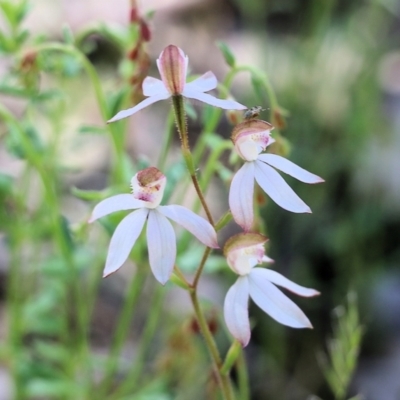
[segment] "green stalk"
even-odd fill
[[[248,372],[244,351],[245,350],[241,349],[238,359],[236,363],[236,367],[238,379],[238,383],[239,395],[240,400],[249,400],[250,398],[250,392]]]
[[[161,148],[161,152],[159,158],[159,160],[157,164],[159,169],[162,171],[165,167],[166,162],[169,149],[172,141],[173,135],[174,116],[171,112],[168,116],[167,125],[167,130],[165,135],[164,136],[163,143]]]
[[[187,127],[187,121],[183,97],[180,95],[176,95],[172,97],[175,119],[181,141],[181,146],[182,154],[191,177],[194,186],[198,196],[206,214],[210,224],[214,226],[214,222],[210,211],[206,202],[203,194],[198,180],[196,174],[195,166],[189,143]]]
[[[214,365],[214,371],[222,393],[224,400],[234,400],[234,396],[229,376],[221,373],[222,361],[220,356],[214,339],[202,310],[199,303],[197,295],[196,288],[194,288],[189,292],[190,296],[197,320],[202,334]]]

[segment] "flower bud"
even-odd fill
[[[240,233],[230,238],[226,243],[223,250],[224,254],[227,259],[227,263],[232,270],[239,275],[248,275],[254,266],[263,262],[271,262],[272,260],[265,255],[264,245],[268,239],[263,235],[256,233]]]
[[[236,126],[232,133],[231,138],[235,146],[235,148],[240,157],[247,161],[252,161],[256,160],[258,156],[269,144],[273,143],[274,139],[271,139],[270,132],[274,127],[268,122],[256,119],[249,119],[251,120],[246,120]]]
[[[132,178],[131,183],[132,192],[134,197],[139,200],[143,201],[147,203],[144,207],[150,208],[154,208],[158,207],[162,199],[166,183],[166,178],[156,167],[150,167],[140,171]]]
[[[164,49],[157,61],[158,68],[163,82],[169,92],[173,95],[178,95],[182,93],[185,85],[188,59],[180,48],[173,45],[170,45]]]
[[[142,40],[146,42],[149,42],[151,39],[151,31],[149,25],[145,20],[141,19],[140,22],[140,35]]]

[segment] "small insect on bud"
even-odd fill
[[[267,109],[264,109],[260,106],[255,106],[245,111],[244,115],[244,119],[251,119],[256,118],[260,115],[261,111],[265,111]]]

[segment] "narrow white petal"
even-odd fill
[[[162,80],[152,77],[146,77],[143,82],[142,87],[143,92],[144,96],[156,96],[156,95],[164,93],[169,95],[167,90]]]
[[[149,212],[147,228],[147,237],[149,258],[150,266],[155,277],[163,286],[169,279],[173,269],[176,258],[176,237],[172,226],[166,217],[154,209]]]
[[[123,219],[117,227],[111,239],[108,252],[105,268],[103,272],[103,277],[107,276],[119,269],[129,256],[131,250],[142,230],[148,214],[148,209],[144,209],[142,208],[131,213]]]
[[[262,268],[254,268],[248,276],[249,282],[249,291],[252,299],[260,308],[274,319],[280,323],[295,328],[312,328],[310,321],[308,319],[298,306],[287,297],[267,279]]]
[[[128,117],[148,106],[158,101],[166,99],[170,97],[170,93],[160,93],[153,96],[147,98],[132,108],[118,112],[114,117],[107,121],[107,123],[109,123],[117,121]]]
[[[185,85],[185,88],[199,92],[206,92],[208,91],[216,88],[218,83],[216,78],[214,74],[210,71],[208,71],[200,77]]]
[[[229,205],[234,219],[245,231],[249,231],[253,224],[253,204],[254,182],[254,168],[255,166],[253,162],[246,162],[236,173],[232,180],[229,193]]]
[[[217,235],[215,230],[210,223],[190,210],[180,205],[171,205],[167,206],[160,206],[156,209],[166,217],[181,225],[190,232],[200,241],[207,246],[213,248],[219,248],[217,240]]]
[[[248,312],[249,284],[247,276],[241,276],[232,286],[227,293],[224,303],[224,316],[228,329],[234,338],[238,340],[242,345],[243,347],[247,345],[251,336]]]
[[[324,180],[318,176],[309,172],[290,161],[278,155],[272,154],[262,154],[258,156],[259,160],[268,164],[297,179],[305,183],[313,184],[318,183],[324,182]]]
[[[268,165],[258,160],[255,163],[255,179],[260,186],[271,198],[275,202],[281,207],[289,211],[297,213],[311,213],[310,208],[303,202],[278,173],[278,172]]]
[[[182,93],[184,97],[195,99],[219,108],[230,110],[242,110],[247,109],[247,107],[235,101],[231,100],[218,99],[218,98],[191,88],[186,85]]]
[[[300,296],[307,297],[311,297],[316,296],[320,294],[319,292],[313,289],[304,287],[297,284],[293,282],[277,272],[269,269],[257,268],[256,274],[259,276],[262,275],[268,280],[274,284],[282,287]]]
[[[121,195],[116,195],[109,198],[105,199],[96,205],[88,222],[90,223],[100,218],[109,214],[117,211],[134,209],[138,208],[143,207],[144,203],[145,202],[135,199],[132,194],[119,194]]]

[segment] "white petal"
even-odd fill
[[[204,74],[198,78],[189,83],[186,84],[185,87],[198,92],[206,92],[208,91],[216,88],[218,83],[216,78],[214,74],[210,71],[209,71]]]
[[[253,204],[254,182],[254,168],[255,166],[253,162],[246,162],[236,173],[232,180],[229,193],[229,205],[234,219],[245,231],[249,231],[253,224]]]
[[[283,287],[288,290],[300,296],[307,297],[311,297],[316,296],[320,294],[319,292],[313,289],[304,287],[299,285],[284,277],[284,276],[273,270],[260,268],[257,268],[257,274],[262,275],[268,280],[274,284]]]
[[[238,278],[234,285],[228,290],[224,303],[224,316],[228,329],[233,336],[235,338],[241,343],[243,347],[247,345],[251,336],[248,312],[249,285],[247,276],[243,276]]]
[[[287,297],[267,279],[262,268],[254,268],[248,276],[249,282],[249,289],[250,295],[253,300],[260,308],[274,319],[280,323],[295,328],[312,328],[310,321],[308,319],[298,306]]]
[[[105,269],[104,268],[103,277],[105,277],[119,269],[128,257],[132,248],[141,232],[148,214],[148,209],[140,209],[131,213],[123,219],[117,227],[111,239],[108,252]]]
[[[275,202],[281,207],[289,211],[297,213],[311,213],[310,209],[297,195],[274,169],[268,165],[258,160],[255,163],[255,179],[260,186],[271,198]]]
[[[144,206],[144,202],[139,200],[135,199],[132,194],[119,194],[121,195],[116,195],[109,198],[105,199],[96,205],[88,222],[90,223],[104,216],[117,211],[125,210],[129,210],[139,208]]]
[[[181,225],[190,232],[200,241],[207,246],[213,248],[219,248],[217,237],[215,230],[210,223],[190,210],[180,205],[170,205],[168,206],[160,206],[156,209],[166,217]]]
[[[176,237],[172,226],[165,216],[164,216],[155,209],[149,212],[147,228],[147,237],[150,266],[155,277],[163,286],[169,279],[173,269],[176,258]]]
[[[290,161],[278,155],[272,154],[260,154],[258,159],[272,166],[293,177],[305,183],[313,184],[318,183],[324,182],[324,180],[318,176],[309,172]]]
[[[215,97],[205,93],[203,93],[191,88],[186,85],[182,93],[183,96],[194,99],[198,100],[211,105],[217,107],[229,110],[242,110],[247,109],[247,107],[235,101],[231,100],[227,100],[219,99]]]
[[[142,87],[143,92],[144,96],[153,96],[164,93],[169,95],[167,90],[162,80],[152,77],[146,77],[143,82]]]
[[[114,117],[107,121],[107,123],[109,123],[117,121],[128,117],[148,106],[158,101],[166,99],[170,97],[170,93],[159,93],[159,94],[149,97],[144,100],[132,108],[118,112]]]

